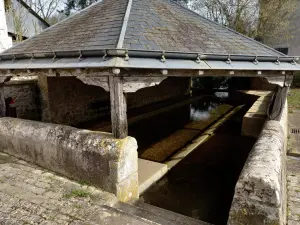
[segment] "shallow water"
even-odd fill
[[[187,127],[191,122],[196,121],[198,122],[198,127],[202,127],[204,128],[197,133],[200,134],[204,131],[205,128],[214,122],[224,114],[225,114],[227,108],[231,106],[225,104],[229,96],[228,93],[225,96],[217,97],[213,95],[204,97],[203,99],[173,110],[165,112],[156,116],[146,119],[140,122],[129,127],[129,135],[134,137],[138,140],[139,147],[138,151],[140,156],[148,149],[152,147],[158,142],[164,141],[169,138],[173,135],[175,135],[178,130],[187,129],[195,130],[191,127],[187,128]],[[187,139],[182,141],[188,143],[193,139],[191,136],[187,135]],[[180,149],[174,149],[175,151]],[[221,110],[216,110],[219,108]],[[226,106],[222,107],[219,106]]]
[[[172,169],[168,174],[155,184],[142,195],[142,199],[147,203],[188,216],[193,217],[197,219],[215,224],[226,224],[236,182],[250,151],[255,143],[255,139],[240,136],[241,130],[241,122],[243,117],[250,105],[250,102],[245,102],[247,106],[216,130],[215,135]],[[191,105],[189,119],[196,120],[207,120],[211,115],[210,113],[219,106],[229,101],[231,105],[239,104],[242,102],[232,101],[228,98],[218,101],[201,101]]]

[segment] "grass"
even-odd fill
[[[88,192],[88,191],[80,189],[74,189],[72,190],[68,193],[63,196],[66,198],[79,197],[83,198],[86,197],[90,197],[91,195],[92,194]]]
[[[291,88],[289,93],[288,98],[289,112],[292,113],[295,111],[299,111],[300,109],[300,88]]]
[[[83,185],[90,186],[91,185],[90,182],[89,182],[85,180],[82,180],[78,182],[79,184],[83,186]]]

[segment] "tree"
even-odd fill
[[[68,17],[73,10],[77,11],[80,10],[81,10],[94,3],[99,1],[101,0],[66,0],[65,5],[64,12]],[[172,0],[174,1],[183,4],[187,4],[188,2],[188,0]]]
[[[66,18],[68,17],[62,12],[64,11],[57,11],[57,12],[51,15],[47,22],[51,25],[55,24],[65,19]]]
[[[4,0],[4,3],[5,11],[8,11],[12,4],[11,0]]]
[[[83,9],[92,4],[98,1],[99,0],[66,0],[65,5],[64,12],[68,17],[74,9],[76,11]]]
[[[258,20],[259,10],[259,5],[257,1],[249,0],[191,0],[189,3],[190,8],[195,11],[207,18],[212,20],[225,26],[227,26],[239,32],[249,36],[256,36],[256,25]]]
[[[299,4],[298,0],[189,0],[188,5],[191,9],[208,18],[216,22],[229,27],[241,33],[265,42],[271,37],[277,36],[290,33],[290,20],[293,13]]]
[[[13,33],[15,34],[15,38],[17,42],[21,42],[26,35],[28,31],[26,25],[27,20],[28,16],[28,12],[26,8],[13,6],[13,4],[11,4],[7,9],[7,22],[9,26],[13,29]]]
[[[26,0],[25,2],[38,14],[45,20],[48,22],[50,21],[50,17],[51,18],[59,13],[59,11],[63,5],[61,1],[62,0]]]
[[[295,14],[294,15],[295,10],[299,7],[299,0],[259,0],[260,4],[260,8],[259,17],[257,28],[257,37],[263,42],[268,44],[277,43],[284,40],[287,41],[293,37],[293,31],[292,22],[294,18]]]

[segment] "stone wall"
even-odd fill
[[[110,108],[109,93],[100,87],[85,84],[74,77],[41,77],[39,80],[39,85],[41,90],[42,102],[42,119],[43,121],[69,125],[75,125],[83,122],[95,120],[109,114]],[[141,89],[134,93],[130,93],[126,94],[128,110],[130,109],[157,102],[186,95],[189,94],[190,88],[190,78],[168,78],[159,85],[158,86]]]
[[[96,132],[85,130],[81,130],[67,126],[51,124],[13,118],[4,117],[0,119],[0,150],[9,154],[25,160],[76,180],[88,182],[109,192],[116,194],[119,200],[124,201],[128,201],[134,198],[138,198],[138,168],[137,143],[135,139],[130,137],[123,139],[115,139],[110,133]]]
[[[191,78],[171,77],[170,77],[165,80],[161,82],[161,84],[156,86],[147,88],[141,89],[134,93],[128,93],[127,96],[127,105],[129,109],[132,108],[141,106],[149,104],[156,102],[163,101],[174,98],[181,97],[185,95],[188,95],[190,91],[191,82]]]
[[[20,79],[20,78],[17,80],[12,80],[8,82],[4,83],[4,96],[5,98],[9,98],[9,97],[13,98],[15,102],[14,106],[16,107],[17,115],[18,118],[34,120],[40,120],[40,100],[39,91],[37,87],[37,79]]]
[[[45,102],[44,106],[49,113],[49,121],[54,123],[70,125],[75,125],[79,123],[91,120],[94,120],[104,115],[103,114],[108,112],[110,106],[109,97],[109,93],[100,87],[87,85],[82,82],[74,77],[47,77],[47,84],[44,84],[43,92],[47,92],[42,94],[45,98],[46,104]]]
[[[286,104],[280,121],[273,121],[271,120],[266,122],[262,131],[245,164],[237,183],[228,221],[228,225],[238,225],[242,224],[253,225],[261,224],[272,225],[281,225],[286,224],[286,166],[285,162],[286,158],[287,130],[287,104]]]

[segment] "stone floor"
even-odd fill
[[[300,157],[300,117],[300,113],[290,113],[289,116],[288,123],[289,127],[288,146],[287,152],[288,150],[288,155],[298,157]]]
[[[300,225],[300,158],[296,157],[288,156],[287,161],[287,182],[288,202],[288,207],[287,211],[288,215],[288,225]]]
[[[93,187],[87,186],[82,180],[82,184],[79,184],[46,171],[10,156],[0,153],[0,224],[45,224],[49,225],[56,224],[110,224],[112,214],[104,211],[106,210],[102,205],[104,204],[110,206],[115,204],[117,200],[113,195],[99,190]],[[111,217],[107,221],[105,217]]]

